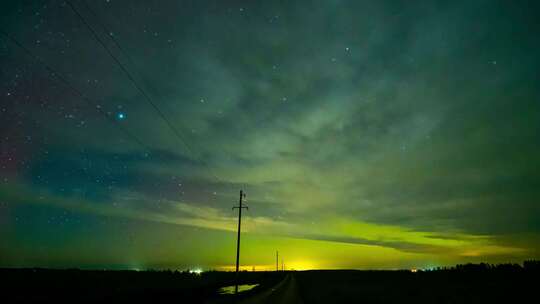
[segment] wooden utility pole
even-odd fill
[[[244,197],[245,199],[245,193],[241,190],[240,189],[239,206],[232,207],[233,211],[234,209],[238,209],[238,224],[237,241],[236,262],[236,275],[235,294],[239,293],[238,292],[238,277],[239,267],[240,251],[240,247],[241,225],[241,221],[242,209],[248,209],[248,207],[246,206],[242,206],[242,201]]]
[[[279,253],[280,252],[276,251],[276,271],[280,270],[279,269],[278,265],[279,257]]]

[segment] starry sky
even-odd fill
[[[0,241],[0,267],[163,268],[232,269],[235,260],[237,213],[230,208],[238,204],[239,189],[246,191],[249,210],[244,212],[241,260],[244,269],[274,269],[276,249],[289,269],[344,268],[424,268],[470,262],[516,262],[540,257],[540,60],[540,28],[537,4],[531,1],[205,1],[90,0],[82,1],[9,1],[0,3]]]

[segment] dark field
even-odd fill
[[[1,303],[53,302],[62,303],[96,303],[104,300],[113,301],[139,301],[155,303],[173,302],[178,303],[233,303],[246,300],[250,303],[270,303],[266,301],[248,301],[254,296],[262,293],[274,287],[286,277],[294,277],[294,291],[292,286],[277,287],[276,290],[288,288],[287,293],[295,293],[305,303],[536,303],[540,276],[538,269],[528,269],[515,265],[493,267],[488,265],[469,265],[451,269],[412,273],[408,271],[371,271],[333,270],[282,272],[242,272],[239,277],[240,284],[260,284],[259,286],[236,297],[232,295],[218,295],[217,289],[224,286],[233,285],[235,281],[235,274],[230,272],[205,272],[200,275],[187,273],[166,271],[95,271],[28,269],[0,269],[2,289]]]
[[[104,300],[113,301],[140,301],[150,303],[157,303],[172,302],[178,303],[231,302],[232,295],[219,295],[217,291],[220,287],[234,285],[236,274],[232,272],[205,272],[199,275],[183,272],[161,271],[99,271],[77,270],[23,269],[0,269],[1,296],[0,303],[41,303],[45,302],[70,303],[99,303]],[[240,272],[239,279],[240,284],[261,284],[252,290],[242,294],[242,298],[258,292],[262,289],[275,285],[284,277],[284,273],[270,272]]]
[[[409,271],[308,271],[296,273],[299,292],[305,303],[538,303],[538,282],[540,282],[540,272],[515,268],[507,269],[479,269],[445,270],[413,273]]]

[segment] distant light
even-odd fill
[[[193,274],[197,274],[198,275],[202,273],[203,272],[202,269],[200,269],[196,268],[198,269],[189,270],[189,273]]]
[[[126,115],[123,113],[121,112],[117,114],[117,118],[120,120],[121,120],[125,119]]]
[[[413,268],[411,270],[412,273],[416,273],[417,271],[417,269]]]

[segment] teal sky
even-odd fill
[[[237,202],[240,188],[247,193],[242,261],[246,268],[272,269],[276,249],[281,252],[289,269],[428,267],[468,262],[516,262],[540,257],[540,81],[538,6],[526,1],[152,1],[71,1],[76,9],[128,71],[171,125],[167,124],[65,1],[1,1],[1,28],[56,71],[52,73],[4,35],[0,39],[0,267],[169,268],[194,267],[228,269],[234,264],[236,216],[231,209]],[[87,97],[86,101],[57,79],[57,72]]]

